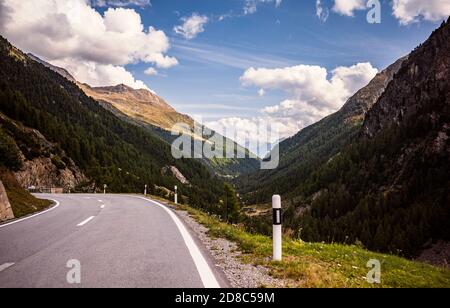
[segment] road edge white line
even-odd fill
[[[95,218],[95,216],[92,216],[88,218],[77,225],[77,227],[81,227],[85,225]]]
[[[13,266],[14,265],[16,264],[14,263],[5,263],[1,265],[0,266],[0,272],[1,272]]]
[[[49,212],[59,207],[60,206],[60,202],[56,200],[52,199],[46,199],[55,202],[55,205],[52,207],[44,211],[37,213],[33,215],[29,216],[7,223],[0,225],[0,229],[1,228],[15,224],[26,220],[31,219]]]
[[[217,280],[213,272],[208,263],[195,242],[189,232],[179,218],[172,211],[162,204],[156,201],[145,198],[144,197],[132,196],[132,197],[141,199],[151,203],[155,204],[165,210],[169,215],[175,223],[188,249],[196,267],[205,288],[216,289],[221,287]]]

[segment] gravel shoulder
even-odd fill
[[[260,266],[255,266],[251,264],[247,264],[242,261],[242,254],[238,249],[236,244],[228,240],[221,238],[212,238],[208,233],[208,229],[200,224],[185,211],[175,210],[179,216],[209,251],[214,260],[216,266],[222,270],[226,276],[232,288],[278,288],[287,287],[284,281],[271,277],[267,268]]]

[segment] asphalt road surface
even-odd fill
[[[182,288],[225,287],[227,283],[220,272],[213,265],[208,254],[174,213],[169,209],[158,203],[135,196],[109,195],[39,195],[39,197],[57,201],[57,206],[47,211],[13,223],[0,225],[0,288],[23,287],[75,288],[80,287]]]

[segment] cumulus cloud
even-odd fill
[[[56,65],[60,65],[69,70],[79,81],[89,83],[93,85],[110,85],[114,82],[123,83],[133,87],[141,87],[146,88],[142,81],[135,80],[131,73],[126,70],[124,66],[131,63],[143,62],[152,64],[160,68],[168,68],[179,63],[176,59],[166,55],[170,47],[169,39],[164,32],[151,27],[145,29],[139,14],[133,9],[121,8],[108,8],[103,15],[90,6],[88,0],[42,0],[38,1],[4,0],[4,5],[7,9],[8,18],[1,28],[2,33],[14,44],[25,51],[33,53]]]
[[[143,72],[147,75],[150,76],[154,76],[158,75],[158,71],[155,68],[151,67],[147,69]]]
[[[447,18],[450,14],[450,2],[441,0],[429,0],[425,1],[421,0],[394,0],[393,5],[393,14],[399,21],[402,25],[406,25],[412,23],[420,21],[422,19],[430,21],[438,21]]]
[[[207,16],[196,14],[198,13],[194,13],[189,17],[185,17],[181,18],[182,24],[174,27],[174,32],[180,35],[189,40],[195,38],[201,33],[205,31],[204,25],[210,20]]]
[[[268,90],[283,90],[298,101],[304,102],[315,108],[331,110],[336,110],[344,104],[346,99],[373,78],[378,71],[369,63],[360,63],[350,67],[338,67],[331,72],[331,78],[328,80],[328,73],[325,68],[317,66],[301,65],[277,69],[256,68],[250,68],[244,73],[240,79],[243,86],[254,86]]]
[[[333,7],[333,11],[341,15],[350,16],[354,16],[354,11],[357,10],[361,10],[366,8],[366,0],[335,0],[334,6]]]
[[[259,121],[265,121],[273,124],[278,131],[281,138],[290,136],[307,126],[316,122],[341,108],[348,98],[364,86],[377,74],[378,70],[369,63],[359,63],[349,67],[339,67],[329,72],[324,67],[304,65],[275,69],[257,68],[249,68],[240,78],[241,84],[248,87],[254,86],[264,90],[283,90],[286,94],[287,98],[277,105],[269,106],[261,110],[262,116],[251,118],[240,118],[222,119],[208,123],[211,128],[218,129],[222,127],[241,127],[256,128]],[[256,133],[255,138],[260,139]],[[253,133],[257,132],[252,128]]]

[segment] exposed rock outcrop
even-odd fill
[[[21,170],[15,173],[15,175],[17,180],[23,188],[34,187],[39,191],[41,191],[47,188],[57,187],[62,188],[65,190],[72,189],[87,179],[85,177],[79,169],[79,168],[73,165],[60,169],[55,165],[51,158],[40,157],[29,161],[25,161]]]
[[[10,119],[6,116],[0,113],[0,127],[13,138],[21,161],[21,167],[14,170],[14,174],[18,182],[23,188],[34,187],[38,192],[53,187],[58,187],[67,190],[75,187],[87,179],[81,171],[59,146],[50,142],[37,130],[26,127],[19,123]]]
[[[189,182],[184,175],[180,172],[178,168],[174,166],[169,166],[162,169],[162,173],[165,174],[168,172],[170,172],[180,183],[184,184],[189,185]]]
[[[0,183],[0,222],[1,222],[15,218],[8,198],[6,192],[5,188],[1,180]]]

